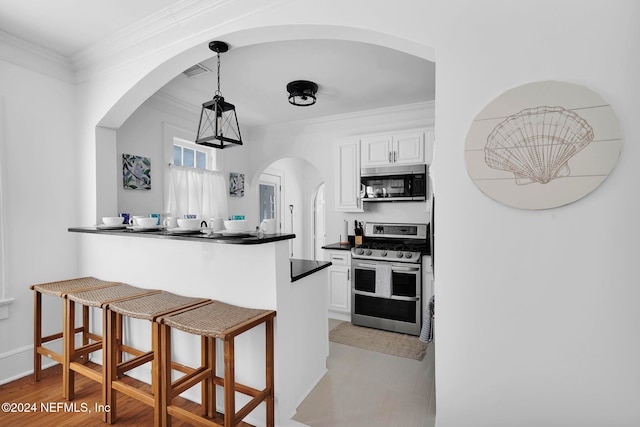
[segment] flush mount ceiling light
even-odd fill
[[[221,149],[231,146],[230,144],[243,145],[241,138],[237,117],[234,105],[225,101],[220,90],[220,54],[228,51],[229,47],[225,42],[217,41],[213,41],[209,43],[209,48],[217,54],[217,89],[212,100],[202,104],[201,116],[195,143]]]
[[[309,106],[316,103],[316,94],[318,90],[318,85],[310,81],[302,80],[296,80],[298,81],[293,81],[287,84],[287,90],[289,93],[289,103],[298,106]]]

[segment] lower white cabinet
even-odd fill
[[[342,320],[350,320],[351,308],[351,256],[349,251],[341,250],[328,250],[325,258],[333,263],[329,268],[328,281],[328,303],[329,317]]]

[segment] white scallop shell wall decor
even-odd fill
[[[509,90],[490,103],[476,116],[468,132],[465,148],[465,158],[468,173],[477,187],[488,196],[505,205],[525,209],[548,209],[568,204],[586,196],[601,184],[613,169],[620,154],[621,138],[618,121],[612,108],[601,97],[585,87],[563,82],[549,81],[528,84]]]

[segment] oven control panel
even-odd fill
[[[415,263],[420,262],[421,254],[420,252],[396,250],[373,249],[356,247],[352,249],[352,258],[387,261],[404,262],[413,262]]]

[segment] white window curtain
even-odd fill
[[[186,214],[194,214],[204,220],[220,217],[226,219],[228,215],[228,207],[226,185],[223,173],[206,170],[172,165],[169,168],[170,183],[169,196],[169,211],[172,216],[181,217]]]

